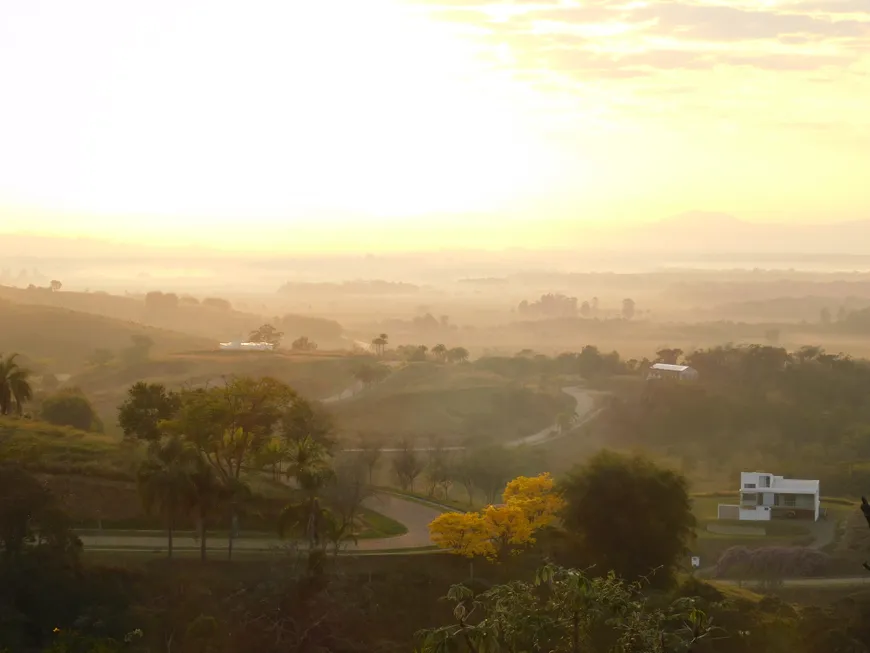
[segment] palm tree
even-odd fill
[[[22,415],[22,407],[24,403],[32,399],[33,393],[29,381],[30,371],[19,366],[16,361],[18,354],[12,354],[6,358],[0,357],[0,415],[8,415],[14,407],[18,415]]]
[[[377,338],[373,339],[371,344],[375,347],[375,352],[382,356],[384,354],[385,348],[388,343],[388,338],[387,334],[381,333]]]
[[[176,436],[158,442],[151,450],[149,458],[142,463],[137,473],[138,490],[145,509],[149,512],[155,508],[160,511],[166,520],[168,543],[168,557],[172,559],[173,549],[173,531],[178,517],[190,507],[193,490],[191,474],[194,468],[196,453],[180,438]]]
[[[334,477],[329,452],[324,446],[307,436],[290,442],[288,454],[287,476],[294,479],[303,495],[303,501],[286,507],[282,515],[280,529],[282,533],[288,526],[304,532],[309,544],[309,549],[313,550],[321,541],[320,537],[323,523],[324,511],[320,505],[318,496],[321,489]]]

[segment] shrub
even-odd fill
[[[734,546],[725,551],[717,563],[715,573],[717,578],[748,578],[752,579],[793,578],[818,576],[823,574],[831,562],[830,556],[818,550],[805,547],[765,547],[752,549],[742,546]]]

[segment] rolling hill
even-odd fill
[[[346,438],[355,438],[357,434],[382,438],[394,443],[404,436],[422,445],[432,437],[451,444],[463,444],[470,440],[506,441],[534,433],[554,423],[558,414],[573,409],[574,400],[558,391],[546,391],[519,383],[503,376],[467,365],[439,365],[432,363],[412,363],[399,370],[378,385],[352,399],[330,405],[340,434]]]
[[[236,310],[229,307],[217,307],[204,304],[193,298],[189,298],[172,306],[153,307],[147,305],[142,296],[115,295],[104,292],[53,292],[47,288],[30,288],[26,289],[0,285],[0,301],[5,300],[21,304],[52,307],[99,315],[114,319],[136,322],[153,327],[209,338],[211,348],[219,342],[233,339],[246,335],[267,321],[284,332],[288,343],[299,336],[307,336],[323,347],[336,347],[342,344],[343,327],[333,320],[313,316],[289,314],[279,318]]]
[[[123,321],[89,313],[54,307],[17,303],[0,300],[0,351],[5,353],[18,352],[30,359],[38,362],[45,371],[53,373],[74,373],[84,368],[88,358],[96,348],[103,348],[117,352],[131,346],[131,337],[135,335],[149,336],[154,342],[153,354],[158,356],[173,352],[208,349],[214,348],[215,344],[212,340],[146,326],[130,321]]]

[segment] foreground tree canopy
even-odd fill
[[[580,551],[600,568],[615,571],[618,576],[633,580],[653,575],[654,583],[667,582],[680,560],[687,552],[686,546],[694,532],[695,523],[685,478],[676,472],[660,467],[648,459],[640,456],[627,456],[608,451],[602,451],[569,475],[560,486],[566,504],[561,514],[563,527],[574,535]]]
[[[549,565],[539,571],[533,583],[517,581],[495,587],[477,596],[465,585],[453,585],[446,597],[454,606],[455,624],[420,632],[421,653],[451,653],[457,651],[472,653],[512,653],[521,651],[559,653],[579,653],[587,651],[622,653],[683,653],[691,650],[694,644],[710,636],[714,630],[708,618],[691,599],[678,600],[663,608],[653,607],[641,592],[641,585],[627,583],[611,573],[603,578],[590,578],[580,571]]]

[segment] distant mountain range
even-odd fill
[[[621,244],[624,249],[712,253],[757,254],[843,254],[870,255],[870,219],[824,224],[764,223],[743,221],[729,214],[711,212],[695,211],[682,214],[661,222],[639,225],[619,242],[609,238],[611,246]]]

